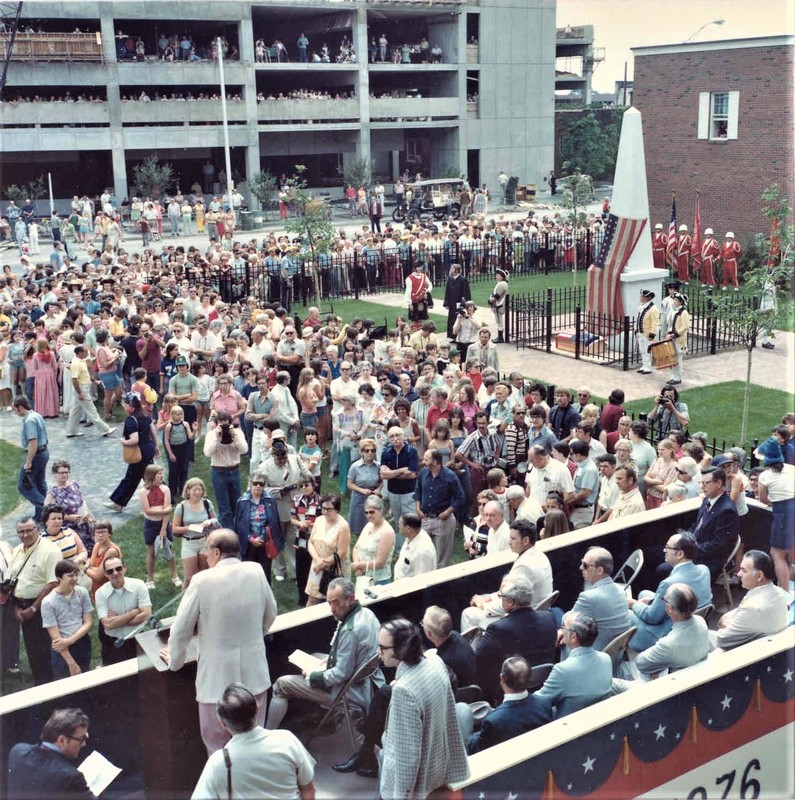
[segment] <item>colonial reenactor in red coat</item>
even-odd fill
[[[692,238],[689,234],[687,225],[681,224],[679,228],[676,256],[677,274],[678,280],[685,283],[689,281],[689,261],[692,242]]]
[[[665,256],[668,239],[667,235],[663,230],[663,225],[657,222],[652,239],[653,257],[653,267],[661,269],[665,269]]]
[[[725,240],[722,247],[721,254],[723,273],[722,289],[725,290],[731,281],[735,291],[739,291],[738,276],[738,260],[742,252],[740,244],[736,242],[733,232],[727,232],[725,236]]]
[[[715,278],[715,261],[720,255],[720,246],[714,237],[712,228],[707,228],[704,232],[705,238],[702,245],[701,256],[701,286],[708,285],[714,287],[716,283]]]

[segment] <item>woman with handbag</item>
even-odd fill
[[[396,539],[394,529],[384,518],[383,513],[384,508],[382,498],[372,494],[364,503],[364,511],[368,521],[361,533],[353,550],[352,571],[355,575],[371,577],[375,585],[382,585],[392,582],[392,563]]]
[[[123,459],[128,465],[126,473],[112,494],[109,501],[105,506],[117,512],[122,512],[135,492],[143,476],[145,470],[160,454],[154,422],[142,409],[141,396],[135,392],[129,392],[124,395],[123,405],[128,415],[125,421],[121,440]]]
[[[345,519],[340,516],[341,498],[337,495],[327,495],[321,498],[321,509],[322,517],[316,520],[309,539],[308,548],[312,561],[306,586],[307,606],[315,605],[326,599],[326,589],[330,580],[336,577],[350,577],[350,529]]]
[[[235,511],[235,531],[245,544],[242,549],[245,560],[259,563],[265,573],[267,581],[271,583],[272,562],[277,558],[286,545],[279,518],[279,510],[276,502],[270,494],[266,494],[264,490],[268,482],[267,476],[260,472],[256,472],[251,476],[249,489],[237,500]]]

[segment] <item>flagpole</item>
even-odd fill
[[[219,72],[221,96],[222,119],[222,123],[224,143],[225,166],[227,181],[227,195],[228,207],[230,211],[234,212],[232,201],[232,183],[231,164],[229,140],[227,108],[225,86],[223,53],[221,36],[216,39],[217,52],[219,67]]]
[[[50,213],[52,217],[54,210],[54,201],[53,194],[52,179],[51,172],[48,172],[49,202],[50,200]]]

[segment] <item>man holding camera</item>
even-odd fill
[[[223,528],[234,528],[234,508],[241,493],[240,482],[240,455],[246,452],[248,447],[245,435],[241,428],[233,428],[231,416],[227,411],[220,411],[215,418],[216,426],[207,433],[203,448],[204,455],[211,460],[211,478],[217,502],[219,522]]]
[[[676,387],[664,386],[660,393],[655,399],[655,404],[648,416],[648,421],[653,422],[659,419],[657,427],[658,435],[660,439],[666,438],[671,430],[685,431],[690,421],[687,405],[679,401],[679,395]]]
[[[61,549],[52,542],[41,537],[38,525],[32,517],[26,516],[17,521],[17,534],[21,543],[14,550],[6,578],[0,586],[0,602],[12,604],[15,618],[20,625],[35,685],[40,685],[53,680],[51,661],[51,642],[48,632],[43,626],[38,613],[43,599],[56,587],[55,566],[61,559]]]
[[[282,581],[290,574],[295,576],[295,530],[292,525],[291,492],[298,489],[302,479],[312,476],[298,455],[289,452],[285,435],[281,428],[272,432],[270,458],[265,458],[258,469],[265,477],[271,496],[276,502],[280,524],[284,535],[285,547],[274,562],[276,580]]]

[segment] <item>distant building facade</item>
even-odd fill
[[[769,233],[770,224],[761,214],[761,193],[776,181],[792,203],[795,156],[793,149],[793,35],[634,48],[634,105],[642,113],[651,220],[666,225],[670,217],[671,191],[676,191],[678,221],[692,227],[696,190],[700,190],[702,227],[712,227],[720,240],[727,231],[733,231],[742,245],[757,232]]]
[[[405,170],[433,178],[452,171],[495,189],[501,170],[537,185],[554,165],[554,126],[555,0],[350,0],[223,0],[207,4],[147,0],[137,3],[74,0],[23,4],[21,31],[14,46],[0,121],[3,183],[20,183],[52,171],[56,196],[111,187],[119,200],[133,193],[133,168],[151,153],[172,163],[183,191],[209,177],[212,192],[224,191],[219,180],[224,167],[218,63],[213,38],[222,35],[233,175],[241,180],[263,170],[290,174],[296,163],[306,164],[309,185],[341,188],[344,170],[359,159],[370,159],[376,174],[389,181]],[[0,44],[7,45],[8,33],[0,33]],[[339,57],[352,51],[356,60]]]

